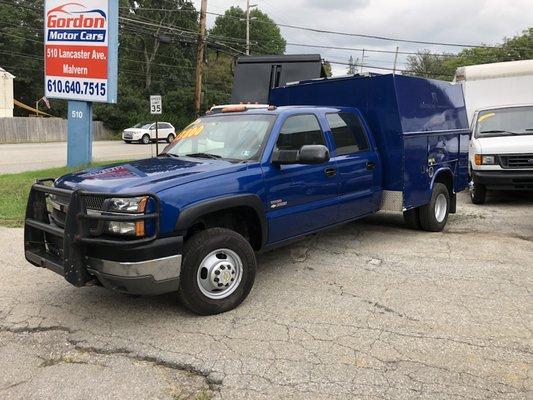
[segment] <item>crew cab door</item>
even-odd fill
[[[337,222],[337,179],[335,162],[331,160],[325,163],[308,165],[299,164],[281,165],[275,165],[269,162],[264,169],[264,177],[266,187],[269,229],[269,242],[274,243],[312,231]],[[322,145],[327,146],[324,134],[317,118],[314,114],[297,114],[288,116],[281,126],[275,147],[280,150],[298,150],[305,145]]]
[[[328,123],[333,141],[335,145],[331,160],[336,162],[339,182],[338,215],[338,220],[343,221],[353,219],[379,210],[381,198],[381,171],[379,158],[358,116],[352,112],[335,112],[326,114],[326,119]]]

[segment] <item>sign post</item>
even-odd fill
[[[67,166],[74,167],[90,163],[92,159],[92,102],[117,103],[118,35],[118,0],[79,0],[72,2],[65,0],[45,0],[45,96],[49,98],[64,99],[68,100],[68,123]]]
[[[150,98],[150,113],[153,115],[161,115],[162,113],[162,97],[159,95],[151,95]],[[156,128],[156,158],[159,154],[158,147],[159,138],[158,133],[158,119],[160,118],[156,118],[155,124]]]

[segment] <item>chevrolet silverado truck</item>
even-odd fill
[[[100,285],[119,292],[151,295],[175,292],[190,311],[205,315],[227,311],[239,305],[250,293],[256,273],[256,253],[267,251],[320,231],[385,210],[403,212],[408,226],[438,232],[445,226],[449,212],[455,212],[455,193],[466,188],[468,179],[468,132],[461,89],[444,82],[388,75],[381,77],[358,77],[307,82],[278,89],[272,95],[272,107],[248,109],[246,105],[228,106],[219,113],[202,116],[187,127],[155,158],[84,170],[54,179],[42,179],[31,187],[25,221],[25,257],[31,264],[54,271],[76,286]],[[317,103],[341,101],[347,105],[281,105],[292,100]],[[370,93],[369,86],[379,91],[378,95]]]

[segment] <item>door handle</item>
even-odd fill
[[[324,171],[325,175],[329,177],[332,177],[336,175],[336,169],[334,168],[325,168]]]
[[[374,162],[368,161],[366,164],[366,169],[369,170],[374,170],[376,167],[376,163]]]

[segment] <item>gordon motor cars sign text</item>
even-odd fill
[[[74,2],[51,0],[47,0],[45,4],[45,87],[46,97],[101,102],[106,102],[108,97],[108,36],[109,30],[108,7],[108,0],[78,0]]]

